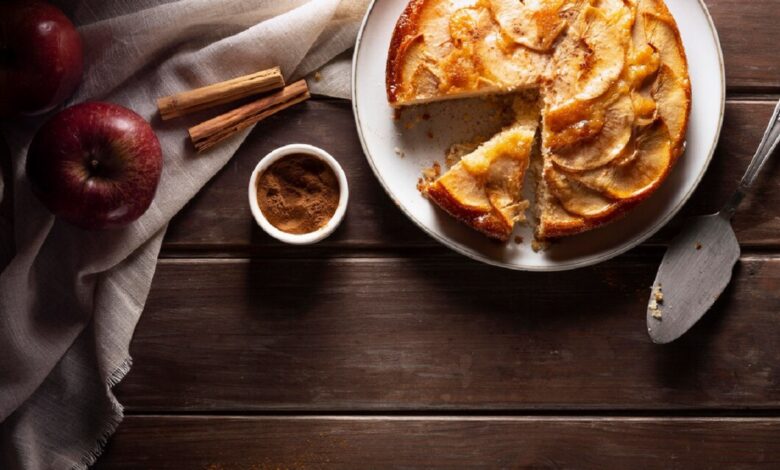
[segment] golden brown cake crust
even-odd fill
[[[401,85],[403,68],[402,63],[405,51],[409,44],[417,38],[418,34],[418,26],[421,13],[426,3],[430,0],[410,0],[398,20],[391,39],[386,66],[386,88],[389,103],[393,105],[398,101],[397,93],[398,87]]]
[[[434,182],[428,186],[425,190],[426,195],[440,207],[453,217],[463,223],[475,229],[493,239],[503,242],[508,241],[513,230],[504,220],[500,215],[494,212],[486,214],[480,210],[471,210],[453,197],[443,186],[440,182]]]
[[[618,219],[627,213],[644,199],[639,199],[630,201],[628,200],[615,204],[611,210],[604,214],[599,216],[586,219],[578,219],[575,221],[550,221],[546,222],[543,228],[543,233],[537,232],[537,237],[541,240],[548,240],[576,235],[583,233]]]

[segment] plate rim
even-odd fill
[[[358,135],[364,155],[372,171],[386,193],[401,212],[425,233],[439,243],[460,254],[479,262],[498,267],[515,271],[534,272],[559,272],[575,270],[602,263],[622,255],[645,242],[670,222],[687,203],[700,184],[708,170],[719,142],[724,120],[726,100],[726,79],[723,52],[718,32],[708,8],[703,0],[696,0],[706,17],[710,32],[715,42],[720,72],[720,99],[721,103],[716,131],[710,144],[710,148],[703,166],[690,189],[675,207],[664,216],[659,218],[649,229],[626,244],[606,252],[599,256],[590,257],[577,262],[565,264],[560,263],[544,266],[530,266],[506,263],[488,257],[480,252],[456,243],[434,232],[414,216],[397,200],[378,170],[367,147],[357,106],[356,90],[357,78],[357,65],[363,37],[367,23],[376,5],[381,0],[372,0],[362,20],[355,42],[351,68],[351,105]]]

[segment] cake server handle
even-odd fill
[[[737,189],[726,204],[720,211],[720,215],[727,219],[731,219],[742,201],[757,178],[761,170],[780,143],[780,100],[774,110],[772,117],[756,152],[750,164]]]

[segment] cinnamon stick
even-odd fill
[[[279,67],[272,68],[211,85],[158,99],[157,103],[162,120],[168,120],[215,106],[238,100],[249,96],[280,88],[285,85],[283,76]]]
[[[309,98],[310,94],[305,80],[300,80],[272,94],[259,99],[253,102],[194,126],[188,130],[190,137],[197,151],[201,152],[210,148],[238,132],[251,126],[271,115]]]

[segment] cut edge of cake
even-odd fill
[[[491,238],[501,241],[508,241],[517,223],[527,220],[525,213],[530,203],[522,198],[522,191],[533,150],[537,146],[538,106],[536,101],[530,102],[519,98],[514,100],[515,122],[504,129],[463,157],[441,176],[421,187],[423,194],[456,219]]]

